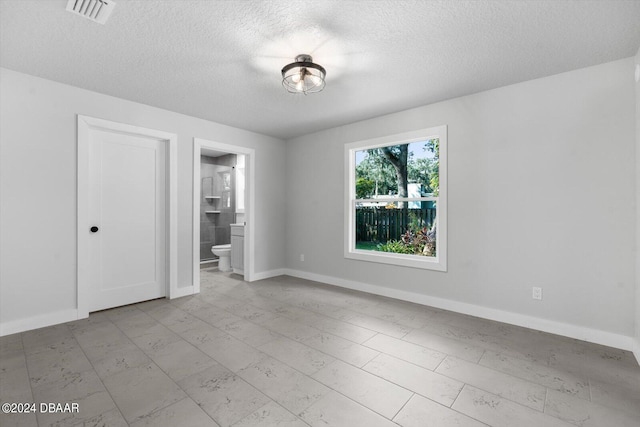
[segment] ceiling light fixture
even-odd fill
[[[313,63],[311,55],[301,54],[295,57],[295,62],[286,65],[282,70],[282,83],[289,93],[315,93],[324,90],[326,72],[324,68],[318,64]]]

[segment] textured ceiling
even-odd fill
[[[104,26],[65,11],[66,0],[0,1],[0,66],[102,93],[282,138],[287,138],[492,88],[632,56],[640,45],[640,1],[265,1],[146,1],[118,0],[114,12]],[[325,91],[309,96],[288,94],[281,85],[280,69],[301,53],[308,53],[328,70]]]

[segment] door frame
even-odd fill
[[[77,302],[78,320],[89,316],[88,299],[90,288],[89,272],[90,268],[88,253],[89,253],[90,236],[87,231],[90,225],[88,219],[89,193],[89,152],[90,132],[94,129],[137,136],[154,138],[164,141],[167,157],[166,178],[167,182],[166,189],[166,265],[166,298],[173,298],[182,296],[177,281],[177,178],[177,134],[97,118],[78,114],[77,119]]]
[[[254,217],[255,195],[255,151],[254,149],[193,137],[193,144],[193,250],[192,254],[193,260],[193,285],[194,293],[200,293],[200,211],[201,185],[200,156],[207,150],[226,152],[230,154],[240,154],[245,155],[245,215],[244,264],[244,280],[248,282],[252,281],[255,274],[254,269],[255,251],[254,247],[255,225]]]

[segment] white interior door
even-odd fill
[[[94,311],[166,296],[167,286],[167,214],[166,192],[167,180],[167,140],[103,129],[94,128],[89,131],[88,146],[88,230],[88,284],[87,295],[88,311]]]

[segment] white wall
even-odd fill
[[[255,272],[260,273],[280,269],[284,266],[284,192],[284,142],[277,139],[77,88],[0,68],[0,327],[0,332],[13,331],[21,325],[32,327],[69,320],[76,307],[76,113],[178,134],[178,286],[191,286],[192,277],[192,161],[193,137],[256,149],[256,210],[255,239],[256,249]]]
[[[390,295],[625,348],[631,348],[634,325],[635,176],[633,58],[627,59],[501,88],[311,134],[287,141],[287,242],[286,264],[290,274]],[[343,258],[343,218],[344,144],[350,142],[439,125],[449,125],[449,270],[445,273],[351,260]],[[536,301],[531,298],[532,285],[544,288],[544,301]]]
[[[636,260],[636,293],[635,316],[635,334],[634,355],[640,364],[640,77],[635,82],[636,105],[635,114],[636,136],[636,226],[636,250],[635,254]],[[635,57],[635,65],[636,69],[640,70],[640,48]]]

